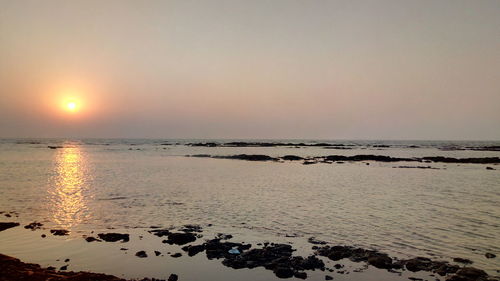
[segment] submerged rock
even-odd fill
[[[177,281],[178,280],[178,276],[175,274],[171,274],[168,279],[168,281]]]
[[[130,241],[129,240],[129,234],[111,233],[101,233],[97,236],[101,239],[107,242],[116,242],[121,240],[122,242],[122,243]]]
[[[486,258],[491,259],[496,257],[496,255],[492,253],[486,253],[485,256]]]

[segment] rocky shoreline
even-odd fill
[[[211,158],[218,159],[227,159],[253,161],[272,161],[276,162],[293,161],[302,161],[302,163],[306,165],[310,164],[325,163],[330,164],[334,163],[353,162],[371,161],[378,162],[409,162],[432,163],[470,164],[500,164],[500,157],[465,158],[458,158],[438,156],[408,158],[394,157],[382,155],[356,155],[352,156],[336,155],[309,157],[303,157],[295,155],[287,155],[280,157],[272,157],[268,155],[256,154],[221,155],[199,154],[192,155],[186,155],[186,157]]]
[[[190,257],[197,255],[204,252],[207,259],[212,260],[220,260],[223,265],[235,269],[245,268],[250,269],[260,267],[272,271],[277,278],[294,278],[304,279],[308,278],[308,272],[317,270],[325,272],[325,280],[331,280],[329,273],[350,274],[341,263],[344,259],[357,263],[368,265],[394,273],[399,274],[405,271],[414,272],[427,272],[432,276],[439,275],[449,281],[487,281],[500,280],[488,275],[485,271],[470,266],[472,261],[462,258],[455,258],[453,263],[445,261],[438,261],[423,257],[416,257],[409,259],[398,259],[380,251],[343,245],[336,245],[310,237],[308,241],[311,245],[312,254],[305,256],[294,255],[295,249],[290,244],[263,242],[255,245],[244,243],[231,242],[232,235],[219,233],[216,237],[195,243],[203,238],[203,228],[198,225],[185,225],[178,228],[165,228],[151,227],[148,233],[161,238],[163,243],[182,246],[182,250]],[[42,268],[38,265],[24,263],[17,259],[0,254],[0,267],[2,271],[0,281],[23,280],[100,280],[104,281],[125,280],[110,275],[82,272],[65,272],[64,266],[58,271],[53,268]],[[82,237],[89,243],[109,242],[129,243],[131,239],[128,233],[100,233],[95,237],[86,235]],[[11,228],[21,226],[17,222],[0,222],[0,231]],[[34,231],[43,228],[43,224],[36,221],[23,227]],[[69,231],[62,229],[50,229],[51,233],[56,236],[69,235]],[[143,250],[134,254],[139,258],[148,258],[148,253]],[[494,253],[485,253],[486,258],[497,258]],[[337,262],[334,266],[327,265],[325,259]],[[178,276],[173,273],[168,280],[173,281],[177,280]],[[181,252],[169,255],[174,258],[182,256]],[[161,255],[160,249],[153,252],[157,256]],[[150,279],[140,279],[145,281]]]

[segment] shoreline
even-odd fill
[[[437,277],[444,278],[448,281],[480,281],[499,280],[497,276],[490,276],[485,271],[470,266],[472,261],[462,258],[455,258],[453,263],[445,261],[432,260],[424,257],[416,257],[408,259],[400,259],[376,250],[359,248],[351,246],[336,245],[310,237],[307,241],[314,253],[307,256],[293,255],[296,250],[292,245],[287,244],[264,242],[255,245],[228,241],[234,237],[230,234],[219,234],[211,239],[202,239],[203,228],[198,225],[186,225],[176,228],[151,228],[146,232],[161,239],[161,243],[177,246],[182,250],[183,254],[190,258],[203,252],[208,260],[218,260],[223,266],[234,269],[245,269],[262,268],[270,271],[278,278],[288,278],[309,279],[308,273],[317,270],[323,275],[326,280],[330,280],[331,273],[346,274],[363,271],[350,270],[343,266],[345,261],[360,264],[366,269],[370,266],[379,269],[401,276],[403,272],[428,274],[429,278],[420,280],[444,280]],[[46,280],[41,277],[56,278],[51,280],[83,280],[116,281],[126,280],[111,275],[87,272],[67,272],[65,267],[56,272],[54,267],[42,268],[38,265],[25,263],[13,257],[0,255],[0,268],[5,268],[1,280]],[[106,232],[93,234],[94,236],[83,235],[83,239],[89,244],[112,242],[131,243],[129,233]],[[135,254],[136,258],[147,258],[161,253],[140,250]],[[52,236],[69,236],[69,231],[62,229],[49,229]],[[34,230],[45,229],[41,223],[34,222],[24,226],[25,230]],[[11,222],[2,222],[0,226],[0,231],[20,226],[20,224]],[[172,274],[170,281],[177,279],[177,275]],[[496,258],[495,254],[485,253],[492,258]],[[132,279],[149,281],[152,279]],[[407,278],[401,277],[397,280],[404,280]],[[172,259],[179,256],[171,255]]]

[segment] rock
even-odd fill
[[[496,257],[496,255],[492,253],[486,253],[485,256],[486,258],[491,259]]]
[[[447,281],[468,281],[481,280],[485,280],[488,275],[482,270],[470,267],[465,267],[461,269],[456,273],[456,274],[447,279]]]
[[[290,278],[294,276],[294,273],[292,269],[287,267],[276,267],[273,271],[278,278]]]
[[[168,281],[177,281],[178,280],[178,276],[175,274],[171,274],[168,279]]]
[[[171,255],[171,257],[176,258],[180,257],[183,255],[180,253],[175,253]]]
[[[192,242],[193,242],[198,238],[192,233],[172,233],[168,234],[168,239],[163,241],[169,244],[183,245]]]
[[[0,231],[3,231],[10,228],[15,227],[20,225],[19,223],[11,222],[0,222]]]
[[[373,255],[375,256],[370,256],[367,261],[368,261],[369,264],[374,266],[378,268],[389,269],[392,267],[392,259],[389,257],[385,255]]]
[[[46,234],[42,234],[41,237],[44,238],[46,237]]]
[[[294,275],[294,277],[301,279],[306,279],[307,277],[307,273],[303,272],[295,272]]]
[[[454,258],[453,261],[459,263],[466,264],[470,264],[474,263],[472,261],[468,259],[462,258],[456,257],[458,258]]]
[[[325,275],[325,280],[333,280],[333,277],[329,275]]]
[[[63,148],[63,146],[48,146],[49,149],[54,149]]]
[[[172,233],[169,231],[171,230],[165,229],[156,229],[149,231],[149,232],[156,236],[160,237],[167,236]]]
[[[253,154],[254,155],[241,154],[240,155],[220,156],[212,156],[213,158],[226,159],[233,159],[251,161],[275,161],[279,160],[278,158],[274,158],[267,155]]]
[[[52,267],[43,268],[39,265],[36,264],[24,263],[17,259],[0,254],[0,280],[13,280],[40,281],[44,280],[61,281],[71,280],[74,281],[87,281],[91,280],[96,281],[126,281],[126,280],[113,276],[109,275],[85,272],[76,272],[66,271],[68,266],[69,265],[65,265],[60,268],[61,271],[56,271],[56,268]]]
[[[428,271],[430,270],[432,265],[432,261],[430,259],[423,257],[418,257],[406,261],[405,264],[406,268],[410,271],[414,272],[421,271]]]
[[[93,242],[95,241],[100,242],[102,241],[94,237],[90,236],[89,237],[85,237],[85,240],[88,242]]]
[[[157,251],[154,251],[155,255],[157,256],[161,255],[161,252]]]
[[[280,158],[283,160],[290,161],[299,161],[304,159],[304,158],[299,156],[293,155],[286,155]]]
[[[486,167],[486,170],[496,170],[492,167]]]
[[[441,276],[444,276],[448,274],[456,273],[459,269],[460,267],[456,265],[451,265],[447,263],[443,263],[442,265],[438,266],[435,270],[435,272]]]
[[[64,236],[69,235],[69,231],[68,230],[60,229],[54,229],[50,230],[50,232],[51,233],[56,236]]]
[[[148,257],[145,251],[140,251],[136,253],[135,256],[139,257],[140,258],[144,258]]]
[[[70,261],[70,259],[68,258],[63,261],[66,262],[66,263]]]
[[[312,160],[306,160],[301,164],[305,165],[309,165],[316,164],[319,162]]]
[[[111,233],[101,233],[97,236],[101,239],[107,242],[116,242],[121,240],[123,244],[124,243],[129,241],[129,234]]]
[[[35,230],[40,229],[43,224],[38,222],[33,222],[23,227],[26,229],[30,229],[34,231]]]
[[[187,252],[188,252],[188,256],[194,256],[199,253],[205,250],[205,245],[195,245],[191,246],[186,246],[181,249]]]

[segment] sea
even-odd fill
[[[452,262],[457,257],[473,260],[473,266],[484,270],[494,277],[500,275],[500,258],[485,258],[486,253],[500,254],[500,165],[490,164],[357,161],[343,161],[305,165],[300,161],[251,161],[190,156],[203,154],[215,156],[257,154],[279,157],[290,155],[305,157],[336,155],[381,155],[406,158],[434,156],[463,158],[500,157],[500,141],[394,141],[372,140],[230,140],[156,139],[24,139],[0,139],[0,222],[20,222],[21,226],[0,232],[0,253],[45,266],[68,266],[68,270],[102,272],[125,278],[166,278],[172,273],[178,274],[181,280],[278,280],[272,272],[262,268],[237,270],[225,267],[217,260],[209,260],[202,254],[192,257],[171,258],[170,254],[182,251],[179,246],[162,244],[160,239],[149,232],[153,227],[174,228],[189,224],[200,225],[204,230],[200,239],[212,238],[219,233],[231,234],[234,241],[256,244],[266,242],[290,243],[300,253],[312,253],[310,237],[336,245],[347,245],[377,250],[399,258],[424,257]],[[351,274],[331,274],[337,280],[404,280],[408,277],[373,269],[354,271],[362,265],[345,263]],[[87,242],[82,238],[106,232],[130,233],[131,239],[128,243]],[[288,144],[264,146],[232,146],[220,145],[235,142]],[[42,229],[34,231],[21,227],[35,221],[43,224]],[[53,236],[49,229],[69,229],[69,236]],[[310,272],[308,280],[324,280],[325,272]],[[147,251],[148,258],[139,258],[134,255],[139,250]],[[157,256],[152,253],[156,250],[162,253]]]

